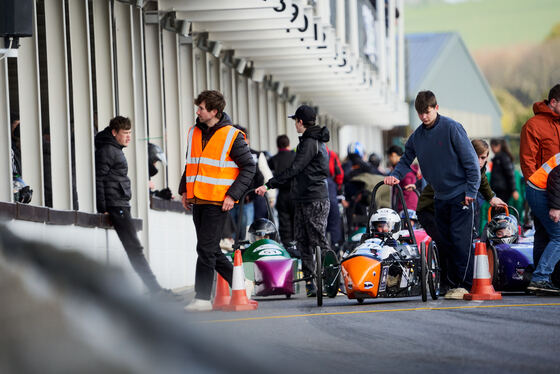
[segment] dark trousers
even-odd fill
[[[289,246],[290,242],[294,241],[294,227],[295,207],[295,203],[292,198],[290,192],[280,191],[277,197],[276,205],[276,209],[278,214],[279,230],[280,238],[282,242],[285,247]]]
[[[418,219],[420,224],[435,243],[438,251],[439,257],[440,277],[442,285],[449,285],[448,274],[448,269],[449,255],[447,251],[448,249],[441,245],[444,241],[441,236],[437,227],[435,216],[433,212],[427,210],[423,210],[417,212]]]
[[[193,219],[197,236],[197,245],[196,249],[198,254],[195,277],[195,296],[197,299],[210,300],[214,277],[214,269],[231,285],[232,281],[233,265],[222,252],[219,245],[223,229],[229,212],[223,212],[221,206],[207,204],[193,205]]]
[[[315,263],[313,259],[313,254],[316,247],[320,246],[323,255],[330,247],[325,235],[328,215],[329,214],[330,204],[328,199],[305,203],[296,203],[295,228],[295,232],[297,243],[297,247],[301,255],[303,273],[306,278],[314,273]]]
[[[463,205],[464,195],[460,194],[458,196],[448,200],[435,199],[435,212],[436,224],[440,234],[442,243],[438,243],[442,249],[448,253],[448,278],[452,286],[459,287],[463,287],[470,290],[472,284],[474,255],[472,245],[473,223],[473,210],[474,208],[472,203],[468,206]]]
[[[143,248],[138,238],[136,230],[134,226],[130,212],[130,207],[108,207],[107,209],[116,232],[124,248],[132,266],[150,292],[156,292],[162,289],[157,281],[143,253]]]

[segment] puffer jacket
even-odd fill
[[[295,182],[292,186],[292,194],[297,202],[311,202],[326,199],[328,199],[328,190],[327,179],[329,176],[329,157],[325,143],[330,140],[330,135],[327,127],[312,126],[307,128],[300,138],[296,152],[296,156],[291,166],[279,175],[269,180],[265,185],[269,188],[276,188],[293,179]]]
[[[547,183],[547,193],[549,208],[554,209],[560,209],[560,166],[557,166],[549,173]]]
[[[100,213],[105,213],[108,207],[123,207],[130,206],[131,192],[131,184],[128,175],[128,163],[122,150],[124,147],[118,143],[112,133],[110,128],[106,127],[103,131],[99,132],[95,137],[95,155],[96,177],[96,189],[97,211]]]
[[[250,151],[250,149],[242,133],[239,133],[232,146],[229,154],[232,159],[237,165],[239,169],[239,174],[234,182],[228,190],[227,194],[236,201],[240,199],[247,189],[251,186],[256,168],[256,164]],[[230,118],[224,111],[220,120],[217,124],[210,128],[205,124],[196,119],[196,126],[202,130],[202,147],[203,149],[217,130],[228,125],[233,125]],[[186,192],[186,183],[185,170],[183,173],[178,190],[179,196]],[[220,205],[223,202],[211,202],[205,201],[195,198],[189,202],[196,203],[212,203]]]
[[[546,101],[534,103],[533,108],[535,115],[526,122],[521,131],[520,146],[520,164],[523,175],[526,180],[551,157],[560,151],[560,115],[552,111],[548,106]]]
[[[498,152],[492,160],[492,168],[490,184],[492,189],[495,191],[504,192],[508,192],[505,194],[510,195],[515,189],[515,185],[514,166],[512,161],[509,157],[505,152]]]

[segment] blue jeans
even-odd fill
[[[248,226],[252,224],[254,220],[254,207],[253,202],[249,202],[244,204],[244,213],[241,219],[241,225],[242,227],[240,240],[244,240],[246,236],[247,225]],[[233,238],[236,238],[239,231],[238,222],[239,205],[236,204],[230,212],[232,218],[234,223],[235,223],[236,231]]]
[[[541,281],[550,281],[550,277],[556,264],[560,259],[560,223],[554,223],[549,217],[549,207],[548,203],[547,192],[538,190],[527,185],[526,190],[526,197],[529,205],[533,213],[539,220],[544,227],[550,239],[541,256],[532,277],[532,281],[538,282]]]

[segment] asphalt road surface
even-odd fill
[[[300,294],[288,300],[284,298],[255,298],[260,301],[259,310],[248,312],[223,312],[193,313],[189,315],[188,322],[210,335],[233,335],[238,346],[257,355],[263,355],[273,371],[304,373],[389,373],[410,370],[414,372],[537,372],[558,372],[560,368],[560,351],[557,346],[560,333],[560,297],[539,297],[522,294],[504,294],[501,301],[461,301],[440,299],[423,303],[419,297],[394,299],[366,299],[363,306],[341,294],[332,300],[325,297],[323,307],[316,307],[316,299]]]

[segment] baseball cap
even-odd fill
[[[315,122],[316,118],[316,114],[314,109],[311,107],[307,105],[302,105],[300,106],[299,106],[294,115],[289,116],[289,118],[294,119],[299,119],[303,121],[304,123]]]

